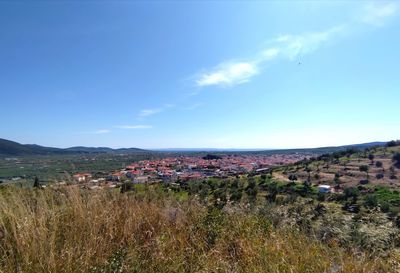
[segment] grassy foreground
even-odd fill
[[[36,190],[8,188],[0,193],[0,272],[278,272],[396,272],[391,258],[372,257],[364,253],[356,253],[340,248],[334,241],[324,244],[308,236],[293,228],[276,228],[270,224],[268,217],[240,206],[230,208],[223,211],[202,205],[195,200],[178,201],[172,196],[149,189],[145,195],[138,195],[131,192],[123,194],[109,191],[84,191],[70,187],[71,188]]]

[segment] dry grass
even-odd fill
[[[229,212],[221,212],[215,209],[205,207],[192,200],[179,202],[173,198],[152,192],[139,199],[135,194],[122,194],[106,191],[89,192],[71,188],[58,189],[35,190],[9,189],[0,194],[0,272],[177,272],[344,272],[394,272],[393,267],[386,261],[344,251],[333,243],[328,246],[311,239],[292,229],[276,229],[271,226],[266,218],[242,209],[236,209]]]

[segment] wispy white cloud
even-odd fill
[[[175,107],[175,105],[173,104],[165,104],[161,107],[149,109],[145,109],[141,110],[139,114],[138,113],[139,118],[143,118],[149,116],[165,111],[167,109]]]
[[[377,26],[383,26],[388,20],[390,18],[397,14],[400,10],[400,4],[397,2],[373,2],[369,3],[364,7],[363,12],[361,16],[360,21],[367,24],[371,24]]]
[[[282,35],[267,42],[267,47],[262,50],[244,62],[231,61],[223,62],[211,69],[203,71],[194,76],[194,80],[197,87],[214,86],[225,87],[229,87],[248,82],[255,76],[261,72],[262,66],[266,63],[276,59],[281,59],[293,61],[295,59],[314,52],[331,41],[336,41],[356,31],[361,27],[368,25],[382,26],[392,17],[400,12],[400,3],[394,2],[370,2],[361,7],[361,16],[355,20],[354,19],[344,24],[337,25],[331,28],[316,32],[309,32],[299,35]]]
[[[202,103],[195,103],[195,104],[188,106],[183,109],[187,110],[193,110],[202,106],[204,104]]]
[[[93,131],[81,132],[81,134],[104,134],[112,132],[108,129],[100,129],[98,130]]]
[[[153,115],[162,111],[162,109],[160,108],[156,109],[145,109],[140,111],[139,116],[140,117],[146,117],[152,115]]]
[[[154,127],[150,125],[117,125],[119,126],[115,126],[115,128],[122,129],[149,129]]]
[[[198,78],[196,82],[198,86],[204,86],[213,85],[228,86],[235,85],[247,82],[252,77],[258,73],[258,68],[255,63],[247,62],[227,62],[219,65],[213,69],[209,72],[202,73]]]
[[[270,52],[271,50],[275,50],[273,55],[270,54],[270,56],[278,57],[279,55],[285,58],[292,60],[300,56],[312,53],[320,47],[325,43],[336,38],[342,34],[346,31],[346,25],[339,25],[323,31],[317,32],[306,33],[302,35],[283,35],[271,41],[274,46],[272,49],[268,49],[264,52]]]
[[[215,86],[228,87],[248,82],[248,81],[259,73],[263,64],[279,57],[292,60],[302,55],[308,54],[316,50],[322,45],[341,33],[345,30],[345,25],[337,26],[330,29],[319,32],[308,33],[301,35],[283,35],[268,42],[269,47],[268,47],[259,53],[249,61],[245,62],[236,62],[232,61],[221,63],[209,71],[207,71],[197,74],[195,82],[198,87],[210,86],[214,85]]]

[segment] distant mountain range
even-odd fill
[[[179,153],[192,152],[199,152],[222,153],[236,153],[245,152],[255,154],[282,154],[305,153],[312,153],[319,154],[330,153],[344,150],[352,148],[357,149],[363,149],[376,146],[383,146],[387,144],[387,142],[368,142],[370,143],[355,144],[338,146],[334,146],[313,148],[300,148],[278,149],[265,149],[259,148],[260,149],[252,148],[248,149],[234,148],[173,148],[157,149],[153,149],[153,151],[166,152],[175,152]]]
[[[116,153],[120,154],[123,153],[127,153],[150,152],[145,150],[137,148],[127,148],[115,149],[104,147],[73,147],[64,149],[60,148],[46,147],[38,145],[32,144],[22,144],[12,141],[0,138],[0,155],[13,156],[41,155],[57,155],[76,154],[109,153]]]
[[[262,153],[268,154],[289,153],[328,153],[343,150],[350,148],[363,149],[375,146],[383,146],[388,142],[374,142],[340,146],[315,148],[293,149],[272,149],[268,150],[264,149],[228,149],[206,148],[175,148],[167,149],[147,150],[136,148],[124,148],[114,149],[106,147],[86,147],[80,146],[62,149],[62,148],[45,147],[43,146],[32,144],[22,144],[12,141],[0,138],[0,155],[11,156],[43,155],[56,155],[79,154],[109,153],[122,154],[126,154],[144,152],[210,152],[219,153],[226,152],[230,153],[239,152]]]

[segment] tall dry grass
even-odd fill
[[[173,198],[153,192],[139,198],[134,193],[124,194],[107,191],[83,191],[73,188],[39,190],[9,189],[0,194],[0,264],[1,272],[173,272],[340,272],[390,272],[394,270],[387,261],[372,258],[365,255],[346,252],[334,245],[328,246],[311,239],[292,229],[275,229],[269,223],[267,218],[241,209],[224,212],[203,206],[193,200],[178,202]]]

